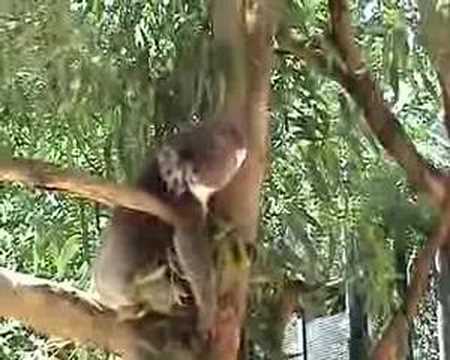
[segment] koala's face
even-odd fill
[[[244,161],[247,155],[247,151],[235,138],[225,131],[213,131],[206,129],[197,129],[189,133],[181,134],[169,144],[163,146],[157,154],[157,159],[161,178],[165,183],[167,191],[178,196],[189,190],[204,206],[212,194],[225,186],[234,176]]]
[[[217,190],[222,189],[235,175],[238,170],[242,165],[247,155],[247,149],[228,131],[213,131],[200,133],[190,139],[189,147],[190,153],[186,150],[187,158],[191,159],[193,165],[192,168],[194,177],[196,182]]]

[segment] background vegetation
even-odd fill
[[[44,159],[119,181],[125,181],[133,177],[147,151],[175,129],[207,116],[216,100],[214,86],[214,62],[208,48],[209,30],[206,1],[165,0],[40,0],[34,1],[2,0],[0,6],[0,153],[19,157]],[[433,213],[408,185],[401,169],[384,154],[362,121],[362,112],[338,85],[279,48],[273,69],[271,169],[265,187],[256,273],[275,279],[270,284],[257,287],[252,296],[252,317],[250,334],[262,352],[269,353],[272,335],[268,323],[269,310],[286,281],[301,278],[312,284],[338,283],[336,290],[300,300],[318,313],[329,313],[343,307],[342,300],[348,285],[362,295],[376,331],[399,304],[412,259],[429,233],[434,220]],[[416,5],[408,0],[361,0],[352,2],[359,44],[364,50],[371,72],[381,85],[387,100],[422,154],[439,167],[449,167],[449,145],[438,117],[440,106],[438,82],[422,42]],[[0,185],[0,265],[89,288],[91,263],[110,212],[106,209],[58,194]],[[45,359],[54,356],[70,359],[105,358],[54,339],[48,340],[33,334],[12,320],[0,323],[0,359]],[[291,0],[284,12],[283,23],[306,41],[311,41],[326,28],[328,14],[325,0]],[[430,303],[425,302],[415,333],[417,355],[437,353],[435,299]]]

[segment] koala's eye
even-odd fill
[[[172,168],[169,168],[165,169],[165,170],[163,174],[163,176],[168,177],[172,177],[173,173],[173,169]]]
[[[192,168],[192,172],[194,175],[198,175],[200,173],[200,169],[198,165],[194,165]]]

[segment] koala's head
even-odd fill
[[[180,157],[184,159],[192,164],[192,172],[197,183],[201,183],[205,186],[218,190],[224,187],[234,176],[243,163],[247,155],[247,151],[238,133],[233,130],[233,128],[223,126],[209,127],[205,127],[187,134],[179,148]]]
[[[188,190],[203,203],[206,203],[211,195],[225,186],[234,176],[243,163],[247,155],[247,151],[237,134],[233,133],[233,129],[204,127],[205,128],[197,128],[185,133],[181,133],[170,142],[162,147],[158,153],[157,158],[161,177],[165,183],[168,191],[178,196]]]

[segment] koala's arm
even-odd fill
[[[146,214],[122,208],[116,208],[111,221],[103,234],[103,241],[93,265],[93,278],[96,292],[100,301],[109,307],[121,311],[127,308],[131,308],[141,303],[147,303],[147,308],[164,313],[168,312],[173,304],[168,301],[164,301],[162,291],[150,298],[142,296],[142,290],[149,290],[162,284],[164,279],[161,273],[161,267],[167,255],[166,244],[170,243],[166,240],[172,236],[171,227]],[[141,278],[156,273],[161,274],[161,278],[146,284],[144,289],[136,281]],[[165,294],[170,297],[171,293]]]
[[[175,230],[174,239],[174,247],[181,267],[190,285],[193,296],[198,309],[198,330],[203,334],[207,333],[212,327],[217,307],[217,292],[215,267],[213,261],[212,247],[205,227],[202,222],[195,226],[178,228]]]

